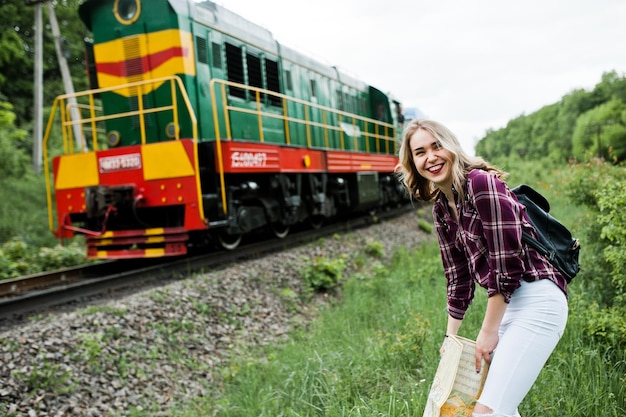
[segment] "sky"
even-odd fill
[[[626,72],[626,0],[528,0],[523,2],[495,0],[315,0],[213,0],[218,4],[271,31],[278,41],[329,65],[333,65],[400,100],[405,108],[416,107],[427,117],[444,123],[456,134],[466,151],[474,154],[474,146],[489,129],[496,130],[505,126],[510,119],[535,112],[544,106],[558,102],[565,95],[576,89],[591,90],[601,79],[603,73],[615,71],[622,77]]]

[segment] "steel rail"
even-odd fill
[[[238,261],[257,257],[307,243],[338,233],[344,233],[360,229],[398,216],[411,210],[411,206],[404,206],[396,209],[382,212],[373,216],[362,216],[331,224],[316,230],[307,230],[289,235],[283,239],[274,239],[248,243],[233,251],[216,251],[179,258],[155,258],[109,261],[86,265],[8,280],[0,282],[0,324],[25,320],[31,315],[48,313],[56,308],[85,304],[94,299],[114,296],[121,291],[130,292],[144,290],[151,285],[160,285],[187,277],[192,274],[222,268]]]

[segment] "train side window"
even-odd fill
[[[196,45],[198,60],[199,62],[204,64],[208,64],[207,42],[204,38],[197,36],[196,37]]]
[[[360,112],[362,115],[366,115],[368,110],[367,103],[366,99],[364,97],[360,97],[359,101],[360,103]]]
[[[292,74],[290,70],[285,71],[286,88],[288,91],[292,91],[293,89],[293,87]]]
[[[278,66],[278,62],[265,58],[265,68],[267,89],[275,92],[280,93],[279,73]],[[277,106],[281,106],[281,98],[274,96],[269,96],[270,104]]]
[[[344,110],[344,106],[343,95],[341,91],[339,90],[336,91],[337,103],[337,108],[340,110]]]
[[[317,96],[316,92],[317,88],[316,84],[316,80],[312,79],[310,81],[310,94],[311,98],[316,98]]]
[[[344,93],[343,96],[343,98],[344,110],[348,112],[352,113],[352,103],[350,99],[350,97],[348,93]]]
[[[213,42],[212,45],[212,66],[217,69],[222,69],[223,65],[222,64],[222,60],[220,44]]]
[[[241,84],[245,84],[244,76],[244,72],[241,48],[228,43],[226,43],[226,54],[227,76],[228,81]],[[245,98],[245,89],[230,86],[229,91],[230,95],[236,97]]]
[[[247,73],[248,81],[248,85],[254,87],[263,88],[263,82],[261,68],[261,62],[260,58],[249,53],[246,55]]]

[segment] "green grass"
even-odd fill
[[[238,347],[237,359],[225,367],[209,369],[218,382],[208,386],[204,398],[177,398],[178,404],[168,414],[173,417],[242,416],[383,416],[392,417],[421,416],[439,358],[438,352],[446,324],[445,280],[436,242],[425,244],[413,252],[398,250],[389,266],[382,264],[377,243],[369,241],[357,258],[362,270],[352,276],[341,276],[342,290],[307,328],[293,334],[285,344],[263,348]],[[511,172],[509,184],[527,183],[543,193],[552,202],[553,214],[582,239],[582,271],[570,287],[570,314],[566,333],[519,410],[523,417],[626,417],[626,356],[624,346],[611,345],[610,338],[591,339],[587,330],[594,317],[592,307],[600,292],[614,290],[592,239],[584,235],[585,226],[593,215],[568,200],[563,186],[572,174],[567,170],[546,172],[547,163],[531,164],[513,161],[505,169]],[[22,200],[23,205],[4,208],[0,230],[7,237],[20,236],[29,244],[41,243],[32,236],[55,240],[48,231],[40,180],[28,181],[27,189],[34,200]],[[99,351],[117,333],[112,329],[97,336],[85,337],[77,349],[87,367],[99,368],[105,359],[115,365],[121,374],[137,364],[129,363],[124,355],[116,358],[104,357]],[[68,381],[66,371],[49,363],[37,369],[25,370],[21,375],[32,388],[46,387],[62,394]],[[481,323],[485,302],[484,291],[479,291],[462,327],[461,335],[474,339]],[[154,330],[166,335],[175,330],[198,336],[198,329],[188,328],[185,321],[154,323]],[[0,196],[14,196],[18,181],[4,181]],[[155,347],[146,348],[145,361],[156,360],[163,354]],[[168,344],[166,354],[187,360],[186,353]],[[129,410],[128,415],[157,414],[159,405],[155,403],[154,410]],[[193,309],[210,314],[211,306],[195,303]],[[157,291],[153,295],[156,301],[166,298]],[[300,295],[285,292],[286,300]]]
[[[242,349],[238,359],[222,370],[220,384],[211,386],[205,398],[184,400],[170,415],[175,417],[218,416],[230,417],[259,416],[379,416],[397,417],[421,416],[439,358],[439,350],[446,324],[445,280],[436,242],[429,242],[412,252],[402,248],[396,252],[390,265],[379,267],[368,273],[360,272],[344,281],[341,297],[320,312],[319,317],[305,330],[292,335],[287,343],[263,349]],[[523,417],[584,417],[593,416],[622,417],[626,415],[626,355],[623,349],[594,340],[585,334],[590,302],[595,296],[593,282],[597,281],[592,265],[597,255],[582,251],[583,270],[570,286],[570,315],[565,334],[520,408]],[[514,181],[513,185],[523,182],[539,189],[551,201],[556,215],[576,233],[582,229],[583,208],[570,204],[558,185],[550,186],[531,177]],[[486,299],[480,290],[465,319],[460,334],[473,339],[479,330]]]

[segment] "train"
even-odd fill
[[[49,228],[61,240],[83,235],[88,259],[148,258],[185,255],[193,249],[217,246],[231,251],[237,248],[244,237],[260,231],[282,239],[295,227],[318,227],[333,219],[405,204],[408,198],[395,172],[403,119],[400,100],[333,66],[325,64],[277,41],[270,31],[211,1],[175,0],[85,0],[77,11],[92,36],[84,43],[89,90],[58,96],[52,105],[43,140]]]

